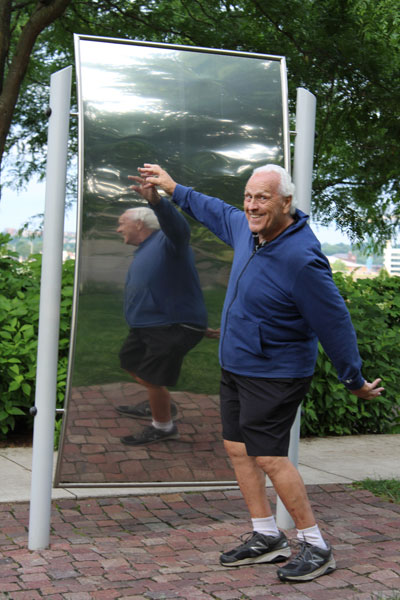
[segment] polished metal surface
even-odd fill
[[[118,351],[128,331],[123,316],[123,292],[126,273],[132,258],[132,247],[124,245],[116,231],[118,218],[129,207],[144,205],[143,199],[129,189],[128,175],[134,175],[144,162],[160,164],[177,181],[241,207],[244,186],[253,169],[271,161],[289,168],[288,122],[285,62],[283,58],[194,48],[76,36],[80,145],[79,233],[74,311],[74,326],[63,428],[55,481],[56,485],[121,483],[135,485],[203,481],[224,483],[235,479],[222,446],[218,406],[218,375],[217,340],[205,338],[186,357],[178,384],[171,392],[178,409],[179,439],[134,448],[123,446],[120,437],[139,430],[148,423],[119,415],[113,407],[119,404],[134,404],[147,398],[144,389],[119,367]],[[209,316],[209,326],[217,329],[233,251],[200,226],[190,219],[192,246]]]

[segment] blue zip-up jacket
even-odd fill
[[[323,254],[319,243],[307,223],[308,216],[297,210],[295,223],[266,245],[255,251],[254,240],[244,212],[218,199],[201,194],[188,187],[177,185],[172,198],[183,210],[210,229],[218,237],[234,249],[234,256],[222,314],[219,356],[222,368],[243,376],[274,378],[299,378],[313,375],[319,340],[336,368],[341,382],[350,389],[359,389],[364,383],[355,332],[345,303],[333,281],[329,262]]]
[[[152,327],[183,323],[206,329],[207,323],[207,313],[196,268],[192,249],[189,245],[190,237],[190,228],[185,218],[168,200],[162,198],[159,204],[151,207],[157,216],[161,229],[153,232],[136,250],[126,278],[124,304],[125,317],[129,327]]]

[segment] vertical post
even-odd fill
[[[293,180],[296,186],[297,207],[306,214],[310,214],[311,200],[314,145],[315,129],[316,103],[315,96],[303,88],[297,88],[296,115],[296,134],[294,152]],[[291,462],[297,467],[299,446],[301,413],[300,406],[290,433],[290,442],[288,456]],[[278,496],[276,510],[276,518],[278,526],[283,529],[290,529],[295,524]]]
[[[50,105],[51,113],[49,118],[44,225],[39,318],[35,406],[36,415],[34,422],[32,470],[29,529],[29,550],[46,548],[49,544],[54,440],[58,356],[59,323],[60,307],[64,217],[69,120],[72,67],[68,67],[51,75],[50,90]]]

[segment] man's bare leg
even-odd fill
[[[260,468],[267,474],[271,481],[276,492],[279,496],[293,520],[297,529],[305,529],[316,524],[315,518],[309,501],[304,483],[297,469],[290,461],[287,457],[257,457],[256,461]]]
[[[147,390],[149,402],[152,414],[154,420],[161,423],[167,423],[171,421],[171,397],[167,388],[163,386],[154,385],[144,380],[132,373],[130,374],[135,378],[137,382],[144,386]]]
[[[267,496],[265,485],[265,474],[258,464],[256,458],[248,456],[244,444],[224,440],[225,447],[232,462],[237,480],[253,521],[253,536],[238,546],[221,554],[220,561],[223,566],[230,567],[260,563],[271,563],[286,560],[290,555],[290,549],[286,536],[277,530],[275,522]]]
[[[251,518],[262,518],[272,516],[272,511],[266,494],[265,483],[265,475],[262,469],[257,465],[255,457],[249,457],[243,443],[224,440],[224,445],[233,466],[238,483],[250,514]]]
[[[295,523],[297,529],[304,529],[315,525],[315,519],[309,502],[304,484],[299,473],[287,457],[252,457],[248,455],[244,444],[238,442],[224,441],[225,447],[232,462],[237,480],[250,514],[251,518],[259,518],[271,516],[272,512],[267,496],[265,486],[265,473],[269,477],[276,491]]]

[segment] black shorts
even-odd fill
[[[224,440],[245,443],[248,456],[287,456],[290,438],[290,430],[295,419],[298,408],[309,389],[312,377],[276,379],[248,377],[238,375],[222,370],[220,390],[221,414]]]
[[[168,326],[137,328],[131,328],[128,336],[124,342],[119,353],[120,364],[123,369],[154,385],[165,386],[175,386],[178,380],[184,357],[194,346],[198,344],[204,335],[205,331],[194,329],[178,324],[168,325]]]

